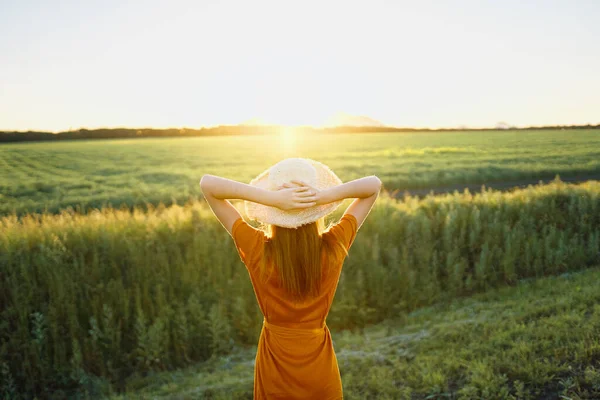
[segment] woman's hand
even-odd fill
[[[308,208],[316,205],[318,197],[319,190],[300,181],[293,180],[289,183],[286,183],[279,187],[277,190],[273,191],[274,203],[276,207],[286,211],[300,209]]]

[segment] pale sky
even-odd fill
[[[116,127],[196,127],[238,123],[255,118],[288,125],[320,125],[337,112],[368,116],[393,127],[490,127],[501,121],[517,126],[600,123],[600,0],[552,0],[328,1],[198,1],[112,0],[64,1],[0,0],[0,130],[30,130],[58,131],[83,128]]]

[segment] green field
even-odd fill
[[[27,143],[0,145],[0,215],[15,212],[20,215],[29,212],[56,211],[71,206],[100,208],[108,203],[113,205],[178,204],[201,197],[199,181],[203,174],[209,173],[247,182],[271,165],[286,157],[308,157],[329,165],[344,182],[368,175],[378,175],[387,190],[437,187],[441,185],[470,183],[474,184],[521,179],[536,179],[600,173],[600,130],[520,131],[503,131],[435,132],[311,135],[307,139],[272,136],[244,136],[110,140]]]
[[[252,285],[231,239],[202,198],[198,181],[207,173],[247,182],[272,164],[286,157],[309,157],[329,165],[344,182],[371,174],[379,176],[388,190],[428,188],[463,183],[485,183],[600,174],[600,135],[594,130],[553,131],[447,132],[384,134],[332,134],[303,141],[266,136],[177,138],[13,144],[0,146],[0,382],[0,398],[15,400],[34,398],[93,398],[126,393],[121,398],[251,398],[253,358],[262,322]],[[327,323],[333,332],[346,397],[353,399],[598,399],[600,395],[600,316],[597,286],[600,261],[600,182],[591,180],[577,185],[556,181],[508,192],[490,191],[397,199],[384,190],[361,229],[343,268]],[[347,199],[325,222],[336,222],[351,200]],[[231,201],[243,215],[242,201]],[[575,273],[593,266],[593,271]]]
[[[345,398],[349,400],[484,399],[600,399],[600,293],[597,289],[600,278],[600,266],[586,271],[533,280],[524,280],[515,287],[496,289],[470,297],[419,309],[400,318],[391,319],[364,329],[331,331],[340,369]],[[111,400],[137,399],[247,399],[252,400],[255,347],[247,347],[189,368],[130,380],[127,394],[110,397]]]
[[[240,346],[256,346],[263,319],[249,278],[231,239],[203,200],[184,205],[130,211],[107,208],[84,215],[68,211],[54,214],[0,217],[0,385],[0,397],[15,387],[28,398],[76,398],[75,394],[114,393],[134,388],[138,378],[189,366],[218,357],[234,354]],[[333,331],[358,330],[432,306],[529,279],[565,274],[600,264],[600,182],[592,181],[575,185],[558,182],[510,192],[487,191],[473,195],[468,193],[397,200],[383,192],[363,225],[345,262],[327,323]],[[509,383],[523,382],[529,390],[555,390],[556,382],[550,379],[556,371],[564,373],[561,359],[581,368],[598,358],[597,309],[588,309],[583,315],[563,316],[552,329],[573,329],[573,341],[564,352],[566,332],[557,337],[543,327],[523,343],[530,333],[500,312],[500,304],[490,326],[435,339],[447,343],[458,343],[444,350],[458,352],[451,358],[449,353],[432,359],[428,346],[415,350],[423,361],[406,370],[398,369],[402,364],[373,366],[358,359],[344,366],[349,393],[387,393],[395,399],[398,390],[415,390],[417,394],[462,389],[473,398],[479,389],[486,400],[485,387],[500,391],[509,384],[497,373],[506,374]],[[532,296],[531,315],[548,316],[563,308],[546,307]],[[577,295],[587,305],[597,303],[597,281]],[[202,385],[227,385],[227,375],[208,376]],[[349,198],[325,222],[336,221],[349,203]],[[510,343],[521,346],[506,355],[509,359],[498,358]],[[505,326],[507,330],[490,337],[491,330]],[[465,340],[471,340],[469,353],[462,353]],[[538,359],[538,350],[554,356]]]

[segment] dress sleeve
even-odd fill
[[[257,260],[260,252],[264,243],[264,233],[260,230],[255,228],[250,225],[241,217],[234,222],[232,229],[232,235],[237,250],[241,260],[248,267],[252,266]]]
[[[357,221],[355,216],[349,213],[343,215],[339,222],[332,226],[329,231],[334,235],[342,239],[343,243],[347,250],[349,250],[355,239],[357,232]]]

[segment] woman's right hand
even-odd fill
[[[291,210],[295,210],[312,207],[319,203],[316,203],[317,197],[315,196],[316,192],[308,185],[303,185],[301,182],[294,181],[278,186],[273,195],[274,196],[274,203],[276,207],[286,211]]]
[[[307,189],[303,193],[304,196],[310,196],[314,198],[316,202],[315,205],[320,205],[321,196],[322,192],[321,190],[300,180],[291,180],[289,185],[287,182],[283,187],[295,187],[290,184],[293,184],[300,188]]]

